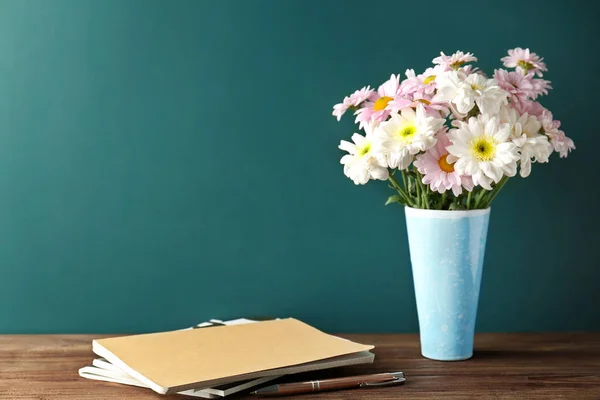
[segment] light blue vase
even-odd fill
[[[423,356],[434,360],[447,361],[465,360],[472,356],[475,324],[486,241],[490,209],[461,211],[431,210],[417,209],[406,207],[405,210],[412,268],[420,329],[421,351]]]

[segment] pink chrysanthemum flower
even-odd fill
[[[398,95],[400,87],[400,74],[396,75],[392,74],[389,80],[380,85],[376,93],[372,94],[368,101],[365,102],[363,107],[356,111],[356,123],[358,123],[361,128],[367,124],[377,124],[387,119],[391,111],[390,110],[389,103]]]
[[[420,93],[416,93],[414,96],[413,108],[417,106],[418,104],[422,104],[424,108],[427,115],[435,117],[440,117],[446,118],[450,113],[449,103],[445,102],[434,101],[433,96],[425,95],[421,95]]]
[[[534,86],[532,82],[533,74],[524,75],[519,72],[514,71],[510,72],[502,69],[495,70],[494,77],[498,83],[499,86],[510,94],[513,101],[526,101],[534,94]]]
[[[437,65],[434,67],[427,68],[422,74],[416,75],[413,69],[406,70],[406,79],[402,82],[400,91],[402,95],[409,96],[415,93],[420,93],[421,98],[425,95],[431,95],[435,94],[436,84],[435,80],[436,76],[446,71],[445,67],[441,65]]]
[[[333,116],[337,117],[338,122],[344,113],[351,107],[359,107],[363,102],[367,100],[373,95],[375,91],[368,86],[366,86],[350,95],[345,97],[342,103],[336,104],[333,108]]]
[[[538,118],[542,125],[544,132],[549,138],[554,151],[558,152],[561,158],[566,158],[569,152],[576,148],[572,139],[566,136],[564,132],[559,129],[561,124],[559,120],[553,120],[553,116],[551,112],[545,109]]]
[[[445,67],[439,65],[432,68],[428,68],[424,73],[418,75],[411,69],[406,70],[406,79],[401,83],[398,95],[389,103],[389,107],[392,112],[398,112],[407,107],[416,108],[420,105],[423,106],[427,114],[434,117],[446,117],[449,113],[449,103],[432,101],[436,90],[436,84],[435,79],[438,74],[442,74],[446,71]]]
[[[557,120],[553,120],[553,114],[548,109],[544,109],[540,116],[538,116],[538,120],[542,125],[543,132],[547,134],[550,133],[555,133],[560,127],[561,123]]]
[[[521,101],[513,103],[512,102],[512,106],[521,114],[528,113],[526,114],[537,116],[535,117],[540,117],[544,111],[548,111],[538,102],[536,101],[524,100],[526,101]]]
[[[543,95],[547,95],[549,90],[553,88],[550,85],[551,82],[547,80],[541,79],[532,79],[533,89],[532,96],[532,100],[534,100],[539,96],[543,94]]]
[[[395,98],[388,103],[388,107],[391,112],[398,112],[403,109],[409,107],[413,107],[414,105],[414,101],[408,98],[401,95],[397,95]]]
[[[461,195],[463,188],[471,192],[474,186],[472,180],[469,176],[460,175],[457,171],[454,170],[454,166],[447,161],[448,150],[446,148],[451,144],[449,139],[446,134],[446,127],[443,132],[438,132],[437,136],[438,140],[435,146],[426,152],[417,156],[414,165],[423,176],[423,183],[429,184],[431,189],[439,193],[443,193],[448,190],[452,190],[453,194],[456,196]]]
[[[422,106],[426,115],[437,118],[441,117],[446,118],[450,112],[448,103],[444,102],[439,102],[431,100],[431,96],[424,95],[417,93],[415,93],[412,100],[401,96],[402,95],[397,96],[394,100],[389,103],[389,108],[391,112],[399,112],[403,109],[408,108],[416,109],[417,107]]]
[[[461,69],[466,75],[470,75],[474,73],[477,73],[487,78],[488,76],[483,71],[478,68],[471,65],[466,65]]]
[[[463,53],[462,51],[458,51],[449,57],[442,52],[440,52],[440,56],[433,59],[432,63],[440,65],[446,68],[446,70],[453,69],[457,69],[466,63],[478,60],[472,53]]]
[[[531,53],[529,49],[523,49],[519,47],[508,51],[508,56],[502,58],[501,60],[506,68],[515,68],[525,74],[533,71],[537,76],[542,77],[543,75],[542,71],[547,71],[546,65],[540,57],[535,53]]]
[[[518,71],[513,71],[509,72],[503,69],[495,70],[494,78],[498,81],[499,86],[510,94],[513,101],[516,102],[525,102],[529,100],[534,100],[542,94],[547,95],[550,88],[551,90],[550,81],[542,79],[537,79],[533,78],[533,71],[525,75]]]
[[[558,152],[561,158],[566,158],[571,150],[575,149],[576,147],[574,144],[573,140],[566,136],[562,130],[558,130],[555,134],[549,135],[550,141],[554,150]]]

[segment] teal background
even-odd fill
[[[255,315],[294,316],[328,331],[349,332],[417,331],[417,321],[403,209],[383,205],[390,191],[382,181],[358,188],[343,176],[337,144],[355,131],[350,117],[338,124],[331,115],[332,106],[358,87],[377,84],[409,67],[422,71],[440,51],[471,50],[481,59],[480,66],[490,73],[509,47],[526,46],[545,57],[555,90],[544,101],[579,147],[567,160],[554,156],[549,165],[535,165],[530,179],[512,179],[493,205],[477,327],[477,331],[600,330],[598,174],[598,104],[600,56],[595,47],[600,33],[595,2],[555,0],[542,3],[506,0],[476,5],[467,1],[299,1],[0,0],[0,333],[76,332],[140,332],[177,328],[208,319]]]

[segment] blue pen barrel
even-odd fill
[[[420,329],[421,351],[423,356],[434,360],[453,361],[468,359],[473,355],[473,341],[490,210],[447,211],[441,210],[424,210],[405,207],[411,261]]]

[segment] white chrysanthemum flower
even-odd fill
[[[532,162],[547,163],[552,150],[551,146],[546,135],[540,134],[542,126],[537,117],[525,113],[521,115],[514,108],[504,107],[500,111],[500,121],[509,124],[511,131],[511,140],[517,145],[520,155],[520,174],[524,179],[530,175]]]
[[[403,108],[400,113],[393,113],[388,121],[383,122],[375,129],[375,135],[379,138],[382,150],[386,157],[387,165],[391,168],[397,168],[402,170],[408,167],[412,161],[415,154],[427,150],[435,145],[436,142],[435,133],[443,127],[445,119],[433,117],[427,115],[423,106],[419,104],[416,111],[412,108]]]
[[[368,135],[364,136],[356,133],[352,136],[353,143],[346,141],[340,141],[339,148],[350,153],[343,156],[340,163],[344,165],[344,174],[353,181],[356,185],[365,184],[371,179],[388,180],[389,172],[386,166],[385,157],[377,150],[379,146],[367,125],[366,130]]]
[[[450,130],[450,139],[452,143],[447,149],[451,155],[447,157],[449,163],[454,163],[454,168],[458,173],[471,176],[474,184],[479,185],[488,190],[492,189],[491,182],[499,183],[503,175],[511,177],[515,175],[519,158],[517,146],[510,139],[510,126],[506,124],[500,124],[498,118],[482,114],[476,117],[471,117],[468,122],[456,121],[457,128]]]
[[[496,79],[489,79],[478,73],[466,74],[462,71],[448,71],[436,77],[437,92],[433,101],[449,102],[454,104],[458,112],[464,114],[468,113],[476,104],[482,114],[498,114],[501,105],[507,104],[508,93],[499,87]]]

